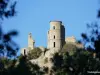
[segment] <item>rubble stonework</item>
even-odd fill
[[[41,67],[45,66],[49,68],[51,68],[53,65],[51,61],[51,59],[56,52],[60,52],[58,51],[61,50],[64,44],[67,43],[74,43],[75,45],[80,47],[80,48],[84,46],[81,44],[76,44],[76,40],[74,36],[68,37],[65,39],[65,28],[61,21],[51,21],[50,24],[50,29],[47,33],[47,49],[48,49],[45,53],[44,55],[45,48],[41,46],[42,47],[38,47],[42,50],[42,53],[40,57],[39,58],[30,60],[31,62],[37,64]],[[24,48],[21,49],[21,54],[23,55],[27,55],[30,50],[35,48],[34,43],[35,45],[35,40],[32,39],[32,35],[33,34],[29,33],[28,38],[28,47]]]

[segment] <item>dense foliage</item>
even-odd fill
[[[13,36],[17,36],[18,34],[19,33],[15,30],[12,30],[5,33],[4,32],[2,29],[3,20],[7,18],[11,18],[11,17],[15,16],[16,12],[15,10],[16,2],[12,2],[14,1],[11,2],[12,1],[10,0],[0,0],[0,75],[5,75],[6,74],[7,75],[6,72],[9,72],[11,67],[14,67],[16,60],[14,59],[13,61],[12,58],[13,56],[15,58],[17,54],[18,49],[18,45],[12,40]],[[10,2],[13,3],[11,5]]]
[[[9,63],[9,65],[12,65],[7,68],[6,67],[2,70],[0,70],[0,75],[43,75],[44,73],[44,71],[40,70],[40,67],[38,65],[34,64],[33,65],[30,61],[29,63],[29,60],[27,60],[26,56],[22,56],[22,54],[19,58],[19,60],[17,60],[17,63],[13,61],[15,60],[10,61]],[[10,64],[12,61],[14,63]],[[8,63],[8,62],[7,61],[7,63]],[[8,65],[7,64],[7,66],[8,66]]]
[[[29,60],[39,58],[37,57],[41,56],[42,50],[39,48],[37,47],[29,51],[28,55],[27,56]]]
[[[64,53],[69,52],[70,56],[71,55],[75,54],[73,53],[76,52],[77,48],[75,44],[71,43],[66,43],[63,47],[61,51],[61,53]]]
[[[53,69],[53,73],[56,75],[91,75],[87,72],[94,71],[96,72],[97,70],[99,73],[100,69],[100,60],[98,60],[98,59],[93,57],[93,52],[91,52],[84,50],[77,50],[73,55],[69,55],[69,53],[67,52],[63,55],[59,55],[59,53],[56,53],[53,59],[54,66]]]

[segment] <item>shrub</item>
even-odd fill
[[[33,59],[37,59],[40,55],[41,57],[42,50],[39,48],[37,47],[29,51],[28,56],[27,56],[29,60]]]
[[[76,45],[69,43],[68,43],[64,45],[61,52],[64,53],[68,52],[70,55],[74,55],[72,54],[75,53],[77,48]]]

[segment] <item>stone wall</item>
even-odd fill
[[[69,37],[68,36],[65,40],[66,44],[68,42],[69,43],[70,42],[75,43],[76,41],[75,37],[73,36]]]

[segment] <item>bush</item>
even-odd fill
[[[64,45],[61,52],[64,53],[68,52],[70,55],[74,55],[72,54],[75,53],[77,48],[76,45],[69,43],[68,43]]]
[[[45,64],[48,63],[48,58],[45,58],[44,61]]]
[[[29,51],[28,56],[27,56],[29,60],[33,59],[37,59],[40,55],[41,57],[42,50],[41,49],[37,47],[38,48],[35,48]]]

